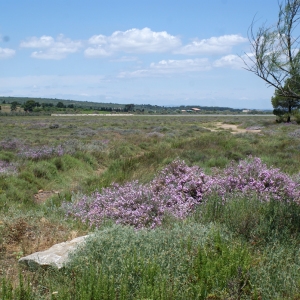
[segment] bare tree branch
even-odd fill
[[[267,27],[265,23],[256,30],[255,29],[256,22],[254,18],[248,32],[248,38],[250,42],[251,50],[250,54],[245,53],[246,59],[242,58],[245,64],[245,69],[253,73],[264,81],[270,86],[274,87],[279,96],[295,99],[300,99],[300,71],[299,36],[294,37],[293,34],[300,22],[300,0],[284,0],[279,6],[278,24]]]

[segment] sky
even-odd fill
[[[266,22],[271,25],[276,23],[278,12],[278,0],[270,0],[104,0],[0,0],[0,96],[42,97],[111,103],[122,103],[147,104],[169,106],[179,105],[222,106],[241,108],[272,109],[271,100],[274,90],[253,74],[246,70],[242,59],[250,50],[248,31],[254,17],[258,26]]]

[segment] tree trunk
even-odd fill
[[[290,104],[289,103],[288,110],[288,114],[287,123],[290,123],[291,121],[291,116],[292,108]]]

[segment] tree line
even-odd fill
[[[128,104],[123,107],[108,107],[104,106],[100,107],[86,106],[82,106],[71,104],[64,104],[64,103],[60,101],[55,104],[53,103],[42,102],[41,104],[40,102],[30,99],[32,100],[28,100],[23,103],[21,103],[17,101],[13,101],[10,103],[6,103],[5,99],[4,101],[3,99],[2,104],[10,104],[10,109],[13,113],[14,112],[18,110],[18,108],[22,108],[25,112],[33,112],[62,110],[66,109],[79,110],[93,110],[111,112],[134,112],[135,108],[134,104]],[[141,109],[143,110],[138,109],[138,111],[142,112],[145,110]],[[0,105],[0,109],[1,111],[1,107]]]

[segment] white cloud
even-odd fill
[[[39,48],[43,50],[41,50],[32,52],[31,57],[41,59],[53,59],[57,60],[60,59],[65,58],[68,54],[77,52],[82,46],[82,43],[79,41],[73,41],[70,39],[66,38],[62,35],[59,35],[55,40],[52,36],[45,36],[38,37],[31,37],[25,41],[21,42],[20,47],[25,48]]]
[[[243,43],[247,41],[247,39],[239,35],[225,35],[218,37],[212,37],[208,39],[204,39],[200,40],[196,39],[191,43],[184,46],[174,52],[178,54],[190,55],[209,54],[219,54],[229,52],[233,46]]]
[[[151,69],[167,71],[172,71],[170,72],[177,71],[184,72],[195,71],[206,70],[210,68],[210,65],[208,59],[204,58],[202,59],[195,59],[175,60],[163,60],[157,63],[151,63],[150,67]]]
[[[132,72],[122,72],[117,76],[120,78],[146,77],[151,76],[157,76],[169,74],[192,72],[207,71],[211,69],[211,65],[208,59],[204,58],[202,59],[196,59],[174,60],[163,60],[156,63],[151,63],[149,68],[137,70]]]
[[[114,59],[109,60],[111,61],[114,62],[129,62],[138,61],[139,59],[138,57],[134,56],[122,56],[122,57]]]
[[[234,69],[241,69],[245,67],[246,67],[246,63],[250,65],[252,64],[251,59],[249,58],[253,57],[253,54],[249,53],[241,56],[235,55],[230,55],[224,56],[219,59],[214,61],[213,66],[218,68],[223,67],[228,67]]]
[[[0,59],[12,58],[10,57],[14,56],[16,51],[12,49],[6,48],[0,48]]]
[[[111,36],[97,35],[93,36],[89,39],[89,43],[95,47],[90,47],[84,51],[87,57],[102,56],[106,56],[117,52],[136,53],[158,53],[170,51],[177,48],[181,46],[181,42],[179,38],[169,34],[165,31],[159,32],[155,32],[148,28],[138,29],[134,28],[126,31],[115,31]]]
[[[107,44],[107,42],[109,38],[104,35],[95,35],[93,36],[89,39],[89,43],[95,45],[100,45]]]
[[[114,32],[110,38],[110,42],[112,50],[117,50],[121,49],[127,52],[140,52],[144,53],[155,52],[165,52],[169,50],[179,46],[181,44],[180,39],[176,37],[169,34],[165,31],[161,32],[152,32],[150,28],[145,28],[141,30],[137,29],[133,29],[122,32],[120,31]]]
[[[240,56],[234,55],[226,55],[228,56],[224,56],[214,62],[213,65],[215,67],[228,67],[236,69],[242,68],[244,65],[244,63]]]
[[[94,48],[92,47],[87,48],[84,52],[85,56],[88,57],[106,57],[111,55],[112,54],[111,52],[106,50],[99,45],[99,46]]]
[[[39,38],[37,37],[33,37],[29,38],[25,41],[22,41],[20,45],[20,47],[29,48],[47,48],[52,46],[55,44],[55,40],[50,36],[45,36],[45,35]]]

